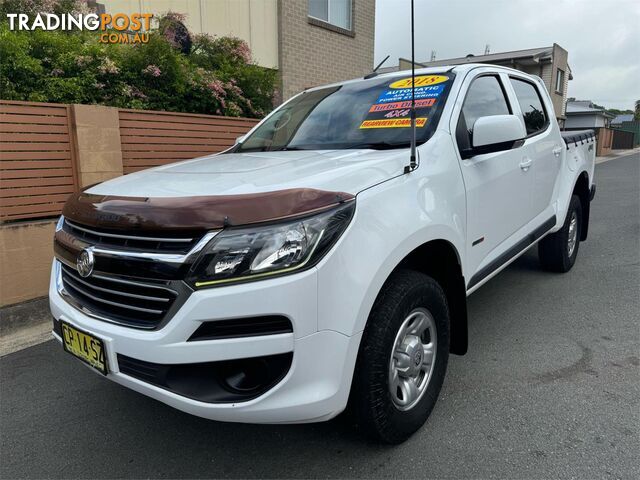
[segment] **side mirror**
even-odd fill
[[[241,144],[244,140],[246,136],[247,135],[241,135],[236,138],[235,142],[236,146],[237,144]]]
[[[473,125],[472,138],[472,148],[467,153],[464,158],[469,158],[476,155],[508,150],[519,147],[526,136],[526,132],[524,126],[519,118],[514,115],[496,115],[494,116],[487,116],[478,118]]]

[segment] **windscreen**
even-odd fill
[[[232,152],[368,148],[380,149],[409,147],[411,137],[410,121],[411,94],[411,75],[391,78],[377,78],[305,92],[293,99],[272,115],[239,145]],[[435,130],[454,77],[453,73],[416,75],[415,86],[416,124],[416,139],[418,144],[427,141]]]

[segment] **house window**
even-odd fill
[[[352,0],[309,0],[309,16],[313,18],[327,23],[346,30],[351,30],[352,26]]]
[[[563,70],[559,69],[557,69],[557,71],[555,89],[556,92],[561,94],[563,93],[564,85],[564,76],[565,74]]]

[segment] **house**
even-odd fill
[[[566,129],[597,128],[609,127],[612,119],[616,116],[607,112],[603,108],[595,107],[591,101],[585,100],[574,101],[567,102],[566,109],[566,119],[564,127]]]
[[[170,11],[187,14],[185,25],[193,32],[221,36],[233,36],[241,38],[247,42],[252,52],[253,61],[258,65],[279,70],[279,101],[285,100],[308,87],[354,78],[370,72],[373,68],[375,16],[375,0],[217,0],[213,1],[195,0],[110,0],[92,3],[100,10],[107,13],[126,13],[143,12],[157,15]]]
[[[416,62],[416,66],[425,67],[463,64],[468,63],[486,63],[514,68],[541,77],[551,97],[557,119],[562,128],[565,117],[565,107],[567,96],[568,81],[573,79],[568,62],[568,53],[565,49],[554,43],[553,46],[481,55],[469,54],[463,57],[452,58],[421,62]],[[398,67],[389,67],[384,71],[405,70],[411,69],[411,61],[400,57]]]

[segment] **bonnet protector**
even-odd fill
[[[97,195],[86,193],[73,194],[66,203],[62,212],[65,217],[82,225],[127,231],[172,232],[192,232],[274,221],[317,212],[327,209],[354,198],[352,194],[303,188],[249,194],[233,195],[178,197],[126,197]]]

